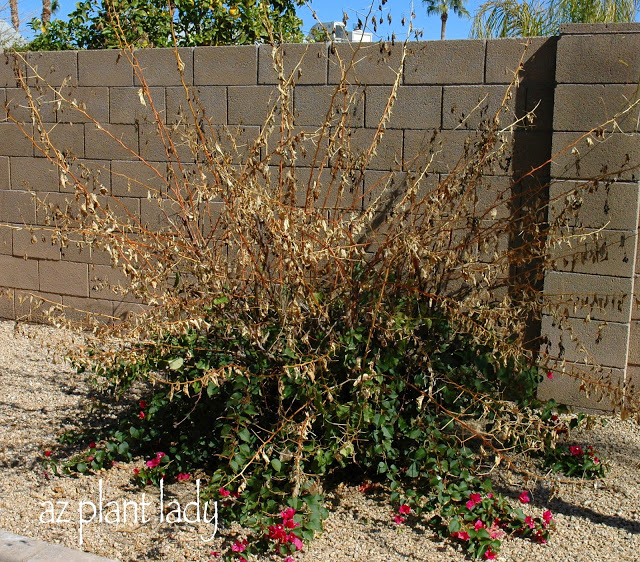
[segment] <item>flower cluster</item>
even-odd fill
[[[411,508],[410,506],[406,504],[402,504],[399,508],[398,510],[398,514],[394,517],[393,521],[397,524],[399,525],[405,522],[407,517],[403,517],[403,515],[407,515],[411,512]]]
[[[267,535],[269,539],[276,542],[278,551],[287,544],[292,544],[296,550],[301,550],[303,547],[303,541],[292,531],[300,525],[293,520],[296,512],[293,508],[289,508],[281,512],[282,523],[272,525],[268,527],[268,533]]]
[[[155,468],[161,464],[162,458],[166,456],[164,452],[157,452],[156,454],[156,458],[148,461],[145,463],[147,467],[151,468]]]
[[[581,445],[564,445],[547,452],[545,460],[546,465],[551,467],[553,472],[561,472],[569,476],[576,476],[585,478],[593,478],[602,477],[606,474],[607,468],[600,457],[598,457],[594,449],[591,445],[587,446],[585,450]]]

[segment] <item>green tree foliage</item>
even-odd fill
[[[571,23],[609,23],[634,21],[640,5],[639,0],[551,0],[547,1],[527,0],[490,0],[480,5],[475,15],[471,34],[475,37],[504,37],[554,35],[558,33],[560,24]]]
[[[423,4],[427,5],[427,15],[439,15],[441,19],[441,39],[445,40],[446,26],[450,9],[455,14],[461,17],[469,17],[469,13],[465,6],[465,0],[423,0]]]
[[[78,3],[75,10],[69,16],[68,21],[58,20],[43,25],[40,20],[34,19],[29,25],[39,33],[29,46],[31,50],[95,49],[118,48],[124,43],[137,47],[164,47],[173,46],[175,41],[180,46],[243,44],[252,44],[265,41],[272,35],[279,40],[293,42],[302,41],[301,21],[296,14],[296,8],[302,4],[302,0],[239,0],[235,2],[224,2],[220,0],[178,0],[170,3],[163,0],[87,0]]]

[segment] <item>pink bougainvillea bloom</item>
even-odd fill
[[[299,537],[292,533],[290,533],[289,536],[289,541],[295,546],[297,550],[302,550],[303,548],[303,543]]]
[[[52,454],[51,451],[45,451],[44,453],[45,457],[49,458],[51,455]]]
[[[535,528],[535,524],[533,519],[531,516],[527,516],[525,519],[525,523],[529,526],[530,529],[534,529]]]
[[[147,406],[147,405],[146,401],[142,400],[139,401],[139,406],[141,409],[145,409]]]
[[[96,447],[96,443],[94,442],[90,442],[88,446],[91,450],[91,448],[95,448]]]
[[[472,493],[471,495],[470,493],[470,500],[474,501],[474,503],[480,503],[482,498],[480,494],[476,494]]]
[[[577,446],[570,446],[569,449],[570,451],[573,456],[581,456],[584,454],[582,449],[581,447],[576,445]]]
[[[487,496],[488,499],[492,499],[494,497],[492,493],[489,493]]]
[[[138,475],[140,471],[140,469],[138,468],[134,468],[133,471],[134,475]]]
[[[146,416],[146,415],[144,411],[140,411],[140,412],[138,416],[140,419],[144,419]]]
[[[410,505],[404,504],[399,507],[398,512],[401,514],[409,514],[411,510],[411,507],[409,506]]]
[[[489,549],[485,552],[484,557],[487,560],[495,560],[496,558],[496,553],[494,552],[490,549]]]
[[[477,531],[481,529],[485,528],[485,526],[483,522],[479,519],[478,519],[474,525],[474,529]]]
[[[91,455],[86,458],[87,463],[88,462],[91,462],[96,458],[92,455]]]
[[[476,504],[472,500],[468,500],[466,503],[466,506],[468,510],[472,510],[474,508]]]
[[[247,561],[244,557],[240,556],[238,559],[238,562],[247,562]]]
[[[288,508],[280,513],[283,520],[288,520],[293,518],[296,512],[293,508]]]
[[[149,468],[153,468],[157,467],[160,463],[160,461],[158,458],[147,461],[145,463]]]
[[[284,543],[288,542],[288,535],[284,528],[283,524],[273,525],[268,527],[268,535],[270,539],[277,541],[284,544]]]
[[[374,488],[373,484],[368,482],[364,482],[364,483],[359,486],[358,485],[358,490],[363,493],[367,493],[368,492]]]
[[[528,503],[530,502],[530,498],[528,492],[529,491],[523,491],[518,497],[521,503]]]
[[[228,497],[230,494],[230,492],[223,487],[222,486],[219,490],[220,495],[223,497]]]
[[[399,515],[396,515],[393,520],[396,524],[400,525],[400,524],[404,523],[405,519],[405,518]]]
[[[547,371],[547,374],[546,375],[548,379],[552,380],[554,375],[552,371]]]
[[[247,543],[247,539],[241,542],[238,539],[232,546],[231,550],[234,552],[243,552],[246,548]]]
[[[190,479],[190,474],[186,473],[179,473],[176,480],[181,481]]]
[[[283,521],[283,525],[284,527],[289,529],[293,529],[299,526],[299,524],[294,522],[293,519],[287,519]]]
[[[220,552],[215,551],[211,551],[213,552],[210,552],[210,556],[212,556],[214,558],[218,558],[220,556]]]
[[[538,543],[542,544],[546,544],[547,540],[543,537],[543,534],[541,530],[535,534],[536,540]]]
[[[544,511],[542,516],[543,520],[546,524],[549,524],[553,519],[552,513],[548,510],[546,511]]]
[[[289,556],[285,558],[283,562],[295,562],[295,559],[293,557]]]
[[[467,541],[470,540],[470,537],[467,531],[461,531],[457,533],[457,537],[461,540]]]

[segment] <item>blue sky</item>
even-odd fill
[[[323,22],[341,20],[344,11],[349,15],[348,28],[352,29],[359,16],[367,13],[371,4],[368,0],[312,0],[311,5]],[[378,34],[386,38],[391,32],[395,32],[398,38],[403,39],[406,35],[406,27],[402,27],[401,22],[403,15],[408,21],[411,10],[411,0],[388,0],[383,8],[383,16],[386,23],[387,13],[391,13],[392,21],[391,25],[386,24],[378,28]],[[424,40],[440,39],[440,19],[436,17],[427,17],[421,0],[415,0],[415,14],[414,27],[424,30]],[[468,38],[471,24],[470,20],[458,17],[451,14],[447,23],[447,39],[461,39]],[[33,17],[39,17],[41,10],[41,0],[18,0],[20,18],[25,22],[23,26],[25,35],[30,35],[26,23]],[[75,8],[75,0],[60,0],[60,7],[56,16],[62,19]],[[306,32],[315,22],[308,8],[304,7],[298,11],[299,16],[303,18]],[[0,6],[6,5],[6,9],[0,10],[0,17],[9,20],[8,5],[8,0],[0,0]],[[477,0],[468,0],[467,8],[471,14],[481,2]],[[380,2],[377,0],[374,5],[376,9]]]

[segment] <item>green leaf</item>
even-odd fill
[[[176,370],[180,369],[183,365],[184,364],[184,360],[182,357],[179,357],[169,360],[168,365],[171,370]]]
[[[277,458],[273,458],[270,462],[273,468],[278,472],[280,472],[282,465],[281,461]]]

